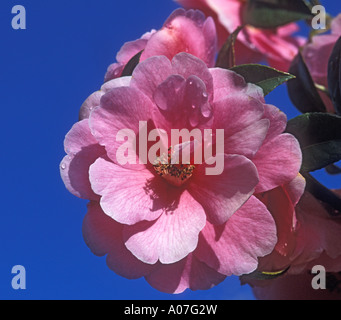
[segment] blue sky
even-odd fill
[[[110,0],[87,1],[75,0],[21,0],[17,1],[3,0],[0,4],[0,83],[2,118],[2,145],[1,160],[2,205],[0,227],[0,299],[243,299],[254,299],[248,286],[240,287],[238,278],[232,277],[210,291],[186,292],[176,296],[161,293],[149,286],[144,279],[127,280],[116,275],[107,268],[104,257],[100,258],[93,255],[83,241],[81,228],[87,202],[71,195],[65,188],[59,176],[59,164],[64,155],[63,142],[65,135],[78,118],[79,107],[87,96],[100,87],[107,66],[115,60],[116,53],[125,42],[139,38],[143,33],[160,27],[177,5],[170,0],[132,0],[128,1]],[[297,114],[287,95],[286,87],[282,86],[269,96],[267,101],[281,108],[291,118]],[[11,270],[14,265],[23,265],[26,270],[27,290],[13,290],[11,286],[12,277]],[[27,30],[12,30],[12,7],[18,3],[26,8]],[[337,15],[339,4],[331,0],[322,2],[331,14]],[[321,172],[317,174],[332,187],[340,187],[339,178],[331,179]]]

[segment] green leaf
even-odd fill
[[[303,113],[312,112],[326,112],[326,107],[319,94],[315,84],[308,69],[303,57],[301,53],[298,54],[293,61],[289,70],[289,73],[293,74],[296,78],[289,82],[287,87],[290,99],[297,109]]]
[[[333,164],[326,167],[326,172],[331,175],[336,175],[341,174],[341,168],[335,164]]]
[[[341,114],[341,67],[340,69],[341,63],[341,36],[336,43],[334,47],[331,55],[329,60],[328,69],[328,84],[332,101],[335,109],[338,114]]]
[[[302,148],[303,159],[304,159],[301,170],[305,172],[310,172],[318,170],[326,167],[340,160],[341,160],[341,140],[335,140],[331,141],[327,141]]]
[[[246,82],[255,84],[259,86],[263,89],[265,97],[267,95],[280,85],[290,80],[295,78],[294,76],[288,73],[280,71],[270,67],[262,65],[256,64],[247,64],[241,65],[229,69],[243,76]]]
[[[303,172],[310,172],[324,168],[340,160],[341,160],[341,117],[335,115],[323,113],[307,113],[288,121],[286,132],[293,134],[298,140],[302,149],[303,159],[301,170]]]
[[[247,24],[249,24],[257,28],[274,28],[285,25],[292,22],[304,19],[311,19],[313,16],[311,12],[311,5],[309,1],[301,0],[248,0],[245,6],[243,13],[243,21]]]
[[[216,67],[227,69],[228,69],[235,66],[235,42],[239,33],[242,29],[244,27],[239,27],[231,34],[230,35],[220,51],[218,55],[216,63]]]
[[[309,174],[307,173],[303,175],[306,180],[306,190],[310,192],[315,198],[323,202],[325,208],[329,215],[333,217],[337,217],[341,216],[341,198],[335,193],[326,187]]]
[[[143,50],[142,50],[129,60],[129,61],[124,68],[122,72],[122,77],[127,76],[131,76],[134,70],[139,63],[140,61],[141,56],[143,52]]]

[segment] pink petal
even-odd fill
[[[108,66],[104,79],[104,82],[107,82],[113,79],[118,78],[121,76],[123,71],[125,67],[125,65],[120,63],[113,63]]]
[[[278,33],[278,30],[268,30],[254,29],[248,28],[248,33],[249,39],[246,41],[249,41],[261,52],[269,59],[273,62],[271,66],[283,71],[287,71],[290,66],[291,62],[298,52],[300,46],[303,45],[302,41],[292,36],[284,36]]]
[[[300,169],[302,161],[302,153],[298,142],[291,134],[282,134],[271,140],[260,148],[253,160],[253,162],[256,166],[259,174],[260,183],[256,188],[256,193],[267,191],[284,184],[288,183],[296,177]]]
[[[81,107],[79,113],[79,120],[81,120],[88,119],[92,110],[100,104],[100,100],[104,93],[100,91],[95,91],[97,92],[92,93],[84,102]]]
[[[265,104],[264,107],[264,118],[269,120],[270,125],[266,138],[267,142],[268,141],[274,138],[280,134],[283,133],[286,128],[287,124],[287,116],[281,110],[274,106]]]
[[[209,66],[213,66],[216,50],[216,36],[214,22],[210,19],[211,21],[206,23],[204,34],[203,25],[205,21],[205,17],[201,12],[192,10],[187,12],[182,9],[177,9],[166,21],[163,28],[152,36],[148,42],[141,58],[143,60],[152,56],[165,55],[170,61],[177,54],[181,52],[186,52],[192,54],[205,62]]]
[[[278,240],[274,250],[271,254],[263,258],[259,259],[259,265],[258,269],[264,271],[275,271],[284,270],[288,267],[293,265],[291,260],[297,245],[297,235],[298,225],[295,210],[295,206],[303,194],[305,187],[305,179],[299,174],[295,179],[288,184],[258,195],[257,196],[266,206],[274,218],[277,228],[277,234]]]
[[[265,204],[267,208],[273,216],[277,226],[277,232],[278,240],[275,249],[278,252],[283,256],[288,256],[292,253],[294,248],[296,244],[295,240],[296,222],[295,211],[293,203],[290,200],[284,188],[280,187],[274,189],[263,194],[259,195],[259,199]]]
[[[129,86],[131,77],[122,77],[107,82],[103,84],[100,90],[95,92],[88,97],[82,105],[80,109],[79,116],[80,121],[81,120],[90,118],[90,113],[98,106],[100,105],[100,101],[103,95],[107,92],[114,88],[124,86]]]
[[[154,56],[144,61],[140,62],[136,68],[135,68],[131,82],[131,87],[136,88],[143,92],[152,102],[154,93],[158,85],[159,85],[174,73],[172,71],[171,62],[164,56]]]
[[[297,218],[299,222],[300,227],[298,231],[298,240],[297,251],[294,257],[294,264],[305,264],[317,258],[324,252],[331,258],[335,259],[341,256],[341,242],[339,241],[341,229],[340,218],[331,218],[325,207],[315,198],[309,193],[309,192],[305,192],[300,201],[296,207]]]
[[[207,66],[203,61],[196,57],[190,54],[184,53],[179,53],[174,57],[172,61],[173,73],[178,74],[182,76],[187,79],[191,76],[195,76],[202,80],[206,86],[206,90],[208,94],[210,99],[213,99],[213,79],[211,74]]]
[[[295,207],[300,200],[305,190],[306,185],[306,181],[304,177],[300,174],[298,174],[292,181],[285,185],[283,187],[287,193],[290,199]]]
[[[204,208],[210,222],[214,224],[223,224],[251,197],[258,182],[258,175],[254,165],[250,160],[242,156],[234,155],[224,155],[224,170],[222,174],[218,175],[206,175],[205,169],[208,168],[206,164],[201,165],[196,168],[188,184],[188,190],[193,196]]]
[[[220,274],[206,265],[206,264],[199,261],[193,254],[189,254],[187,257],[180,261],[173,264],[165,265],[158,264],[160,265],[155,270],[146,277],[147,282],[156,289],[163,292],[175,294],[181,293],[187,289],[196,290],[207,290],[218,284],[224,280],[225,276]]]
[[[82,198],[94,200],[98,199],[98,195],[94,193],[91,187],[89,179],[89,166],[94,163],[96,159],[104,154],[105,152],[104,148],[100,146],[91,133],[88,124],[88,120],[84,120],[75,124],[66,136],[64,142],[66,154],[60,165],[60,171],[61,177],[67,189],[76,196]]]
[[[263,91],[260,87],[250,83],[246,83],[243,77],[234,72],[233,71],[219,68],[211,68],[210,71],[213,78],[214,86],[214,101],[218,101],[225,98],[231,94],[238,92],[242,92],[264,103],[264,95]]]
[[[263,204],[259,200],[252,196],[224,225],[217,226],[207,223],[205,228],[201,232],[198,248],[195,253],[197,258],[218,272],[228,276],[233,274],[238,276],[252,272],[258,267],[258,258],[266,255],[272,252],[277,241],[276,232],[276,225],[271,215]]]
[[[332,34],[340,35],[341,33],[341,14],[337,14],[339,15],[337,16],[333,19],[331,24]]]
[[[194,75],[190,76],[186,79],[179,75],[173,75],[168,78],[161,84],[157,88],[154,94],[154,99],[159,109],[153,115],[155,127],[165,129],[170,138],[172,129],[177,129],[181,130],[185,128],[206,128],[212,125],[208,124],[211,119],[212,113],[211,106],[208,101],[209,99],[209,94],[207,93],[205,84],[201,79]]]
[[[174,11],[171,14],[167,19],[164,24],[164,27],[171,27],[172,23],[177,18],[181,17],[185,17],[189,19],[199,27],[202,27],[205,21],[205,16],[201,11],[197,10],[190,9],[188,10],[187,11],[181,8],[179,8]]]
[[[141,51],[144,50],[148,42],[148,39],[137,39],[139,40],[132,41],[125,43],[117,54],[116,56],[116,60],[120,63],[125,64],[127,64],[131,58],[132,58]]]
[[[263,103],[242,93],[231,93],[230,95],[214,103],[213,110],[214,119],[213,128],[218,129],[224,129],[225,154],[241,154],[247,157],[252,158],[262,145],[267,133],[269,126],[269,121],[261,118],[264,116],[264,108]]]
[[[107,263],[110,269],[117,273],[119,275],[129,279],[136,279],[146,275],[152,271],[154,267],[144,263],[135,258],[126,248],[123,242],[122,233],[123,226],[112,219],[105,214],[97,202],[90,202],[88,205],[88,212],[83,221],[83,236],[87,245],[94,254],[98,256],[103,256],[107,254]]]
[[[127,169],[122,167],[100,157],[90,168],[90,180],[94,192],[102,196],[100,203],[102,208],[105,213],[119,223],[128,224],[134,224],[143,220],[152,221],[158,218],[165,210],[163,206],[168,205],[167,200],[164,195],[172,193],[167,189],[173,189],[160,176],[155,177],[148,169],[138,171]]]
[[[65,152],[69,154],[75,154],[79,152],[84,148],[98,143],[94,136],[91,133],[89,127],[89,123],[87,119],[85,119],[74,124],[70,131],[67,134],[65,138],[64,143]]]
[[[238,132],[228,137],[225,142],[225,152],[231,154],[240,154],[252,159],[263,143],[267,134],[269,126],[269,122],[266,118],[261,120],[257,121]]]
[[[173,201],[161,216],[155,222],[142,222],[133,226],[126,226],[124,230],[124,237],[127,248],[140,260],[146,263],[153,264],[159,260],[161,263],[168,264],[174,263],[179,261],[195,250],[198,240],[199,233],[205,225],[206,217],[204,210],[198,202],[194,200],[190,194],[185,190],[178,197],[173,199]]]
[[[111,90],[104,95],[101,100],[101,105],[94,110],[91,114],[90,121],[90,126],[92,133],[96,138],[100,144],[104,146],[110,159],[117,163],[121,163],[119,159],[116,157],[118,148],[124,143],[116,141],[119,131],[124,129],[133,132],[131,150],[137,150],[136,155],[134,153],[134,159],[129,159],[131,166],[139,170],[144,168],[144,165],[140,165],[137,157],[138,151],[138,142],[136,142],[136,137],[139,132],[139,125],[140,121],[148,121],[151,117],[151,110],[155,107],[148,98],[139,91],[130,87],[119,87]]]
[[[213,67],[215,63],[215,56],[217,51],[218,45],[217,31],[216,28],[214,21],[212,17],[208,17],[205,22],[203,28],[203,32],[204,36],[206,39],[206,53],[208,57],[207,62],[208,67]]]
[[[205,1],[206,5],[210,7],[210,9],[216,12],[218,16],[219,21],[231,34],[239,26],[243,25],[241,10],[243,3],[239,1],[231,0],[214,0],[212,1]]]

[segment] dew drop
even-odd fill
[[[66,164],[64,163],[63,162],[60,166],[61,169],[64,170],[66,169]]]

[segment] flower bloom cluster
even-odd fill
[[[236,46],[236,50],[238,54],[236,58],[238,64],[259,62],[265,60],[273,67],[284,71],[288,71],[291,62],[298,52],[299,47],[303,45],[307,40],[303,37],[293,35],[300,29],[296,23],[290,23],[280,27],[263,29],[246,25],[240,33],[237,39]],[[238,27],[245,25],[243,18],[243,11],[246,5],[246,1],[236,0],[177,0],[177,2],[186,8],[195,8],[201,10],[207,15],[213,17],[217,28],[219,46],[223,45],[229,35],[233,33]]]
[[[306,182],[301,174],[302,154],[299,142],[293,135],[286,133],[287,116],[276,107],[266,103],[263,89],[231,70],[215,67],[217,53],[228,36],[243,23],[240,16],[246,2],[234,0],[218,1],[192,0],[178,0],[186,9],[175,10],[165,22],[162,28],[145,34],[139,39],[125,44],[116,56],[117,61],[108,67],[102,87],[88,97],[80,108],[79,120],[66,135],[64,145],[66,154],[60,165],[61,177],[67,189],[75,196],[89,200],[87,213],[83,223],[83,234],[86,243],[93,253],[99,256],[106,255],[109,268],[127,279],[144,278],[154,288],[167,293],[180,293],[187,289],[206,290],[220,283],[229,275],[243,276],[266,271],[282,271],[290,268],[287,277],[299,275],[316,262],[323,261],[333,273],[341,269],[341,247],[332,243],[339,231],[341,222],[328,219],[324,206],[305,190]],[[291,36],[297,29],[297,24],[289,24],[278,28],[265,30],[246,26],[235,41],[236,64],[265,60],[279,69],[286,71],[305,39]],[[256,281],[244,280],[255,287],[255,293],[261,299],[271,292],[275,298],[281,278],[270,287]],[[320,50],[320,41],[315,40],[304,48],[308,67],[314,69],[314,60],[309,61],[310,51]],[[336,20],[332,35],[322,43],[335,43],[338,25]],[[316,71],[316,81],[326,86],[324,76]],[[173,139],[173,132],[177,132],[177,139]],[[324,228],[331,230],[327,235]]]

